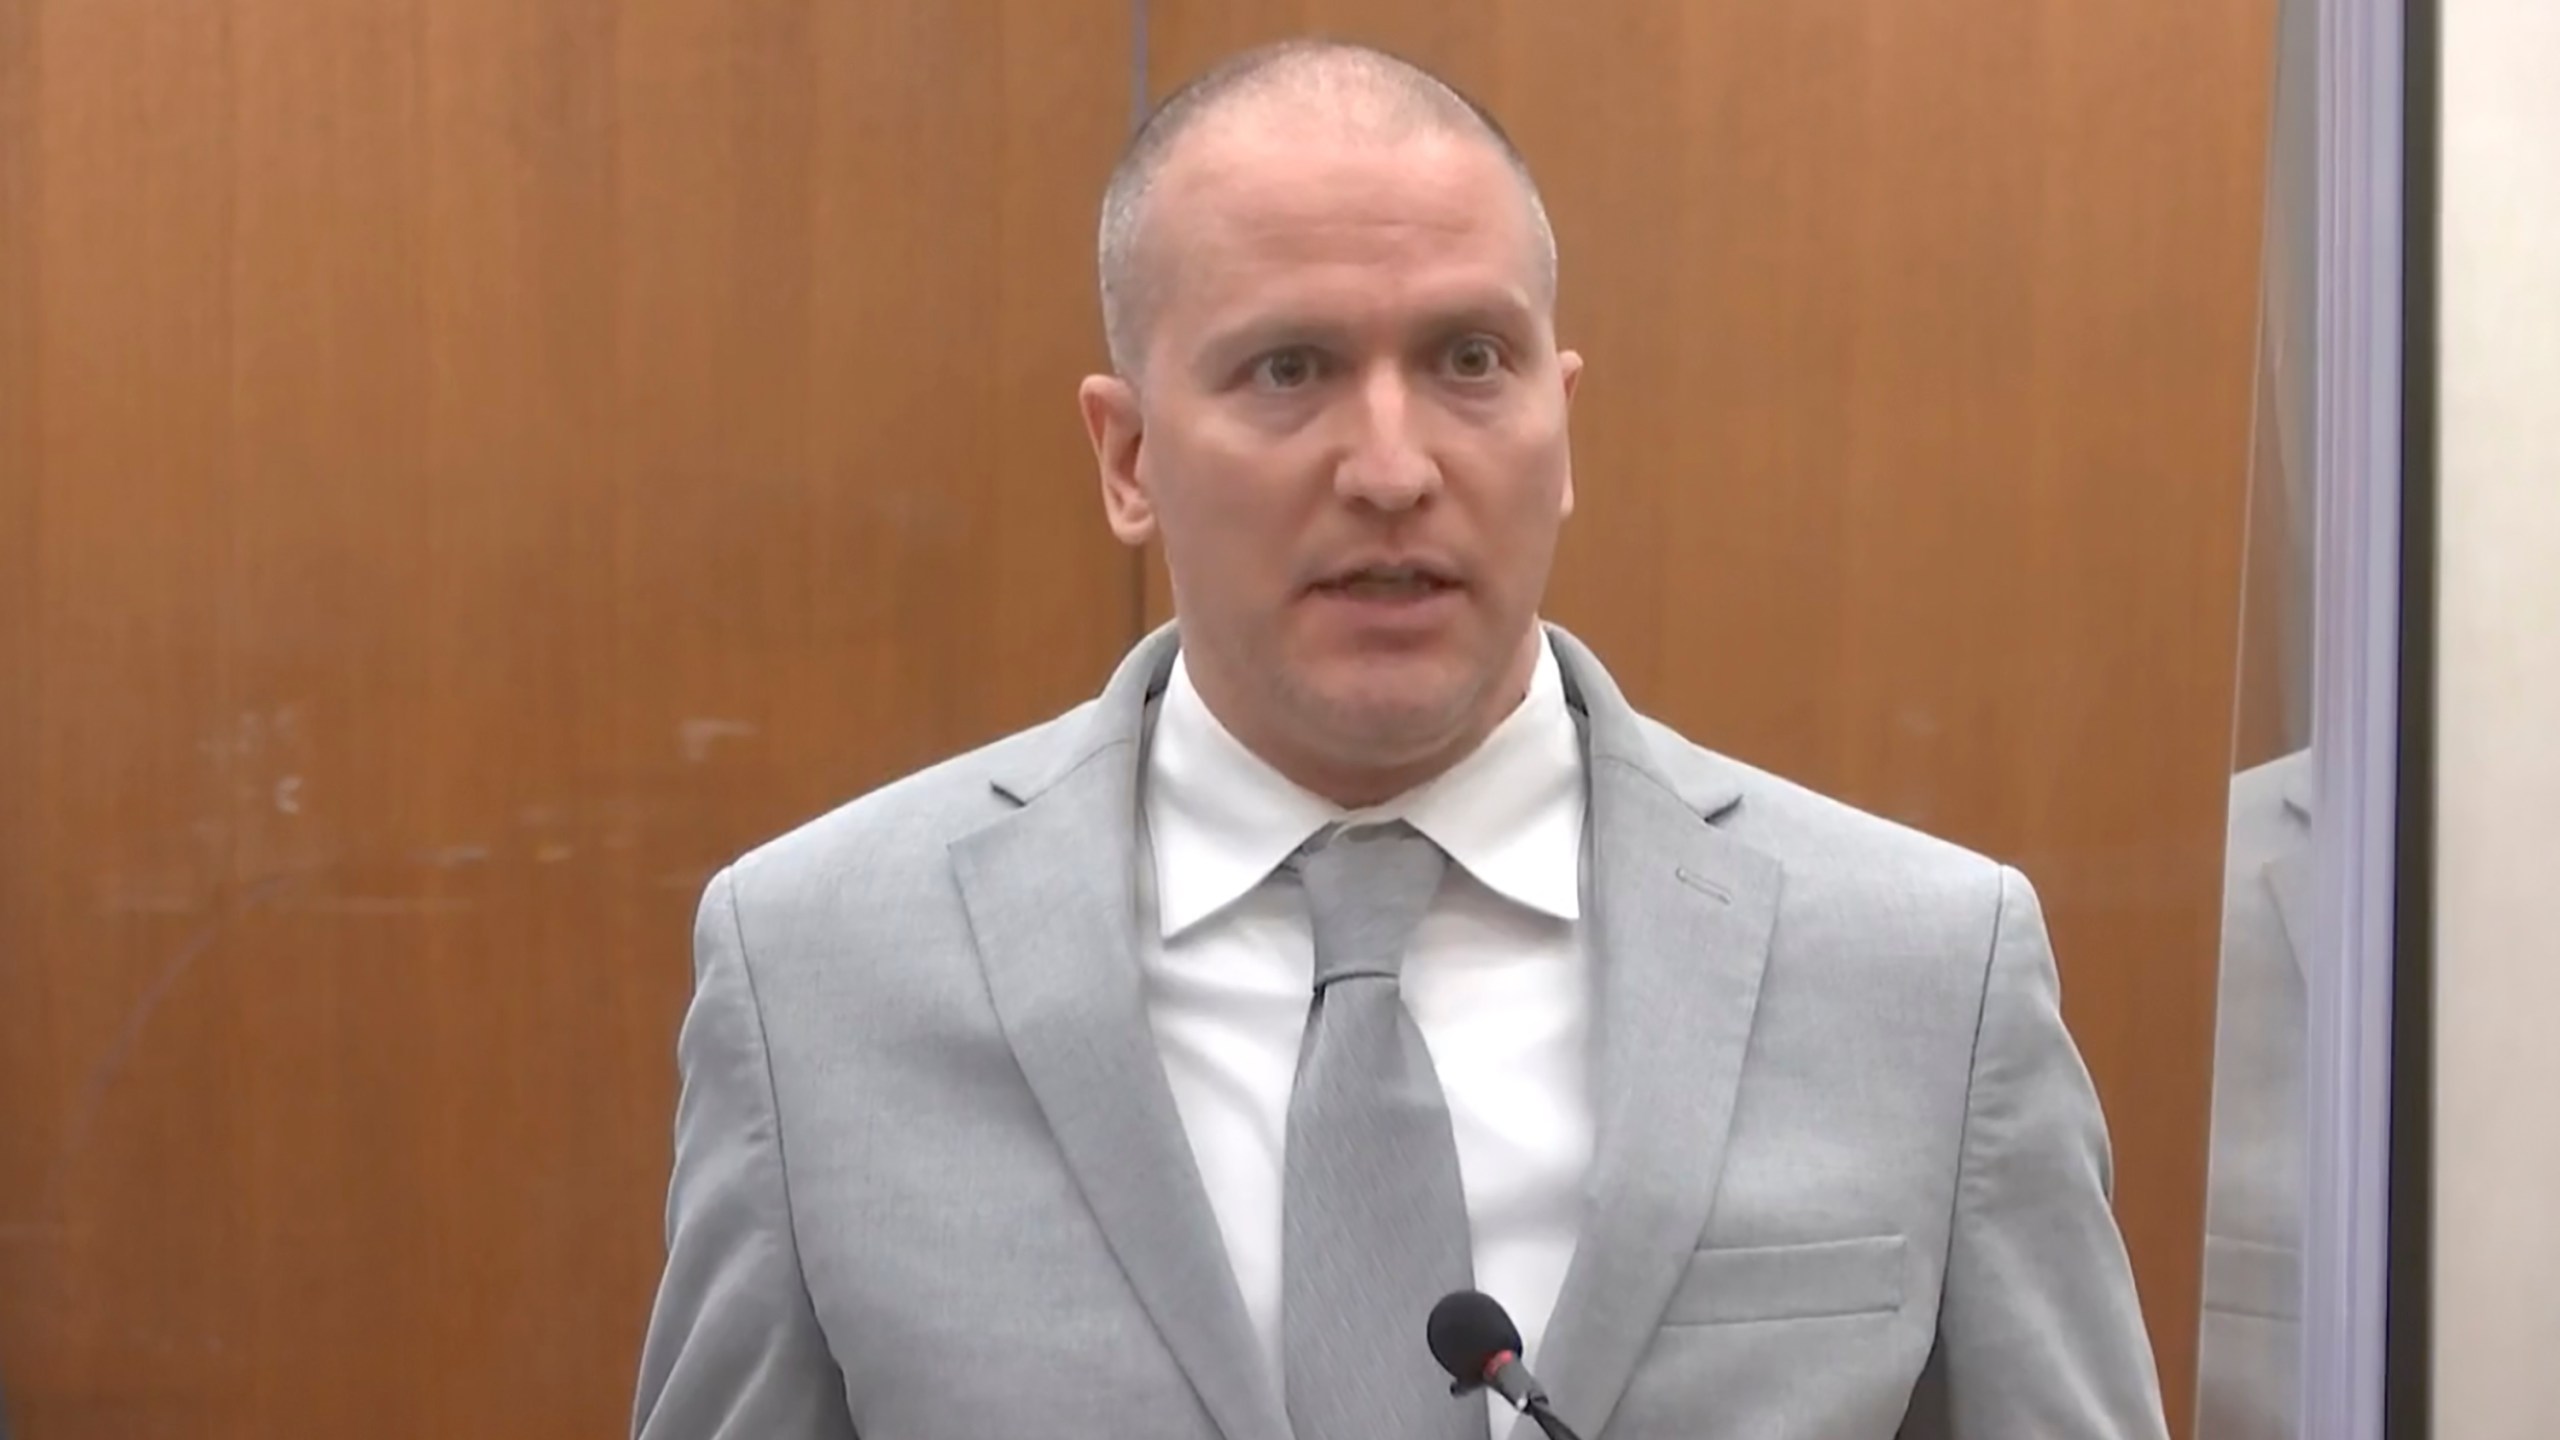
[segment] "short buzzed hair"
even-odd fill
[[[1103,324],[1112,365],[1124,378],[1137,376],[1152,302],[1150,278],[1139,254],[1149,194],[1179,143],[1207,121],[1246,101],[1276,98],[1297,99],[1334,110],[1366,109],[1369,123],[1465,136],[1492,144],[1519,180],[1531,220],[1540,299],[1552,306],[1557,290],[1557,246],[1539,189],[1520,150],[1490,112],[1448,82],[1410,61],[1373,47],[1321,39],[1297,39],[1266,45],[1234,56],[1171,93],[1140,122],[1108,180],[1101,211],[1098,262]]]

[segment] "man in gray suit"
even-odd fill
[[[1265,1440],[1486,1436],[1486,1401],[1452,1399],[1422,1344],[1425,1314],[1444,1290],[1479,1287],[1510,1307],[1558,1413],[1585,1436],[2154,1438],[2164,1433],[2155,1375],[2116,1225],[2102,1117],[2058,1010],[2055,966],[2033,892],[2017,873],[1702,750],[1634,711],[1590,650],[1538,617],[1555,541],[1574,500],[1565,415],[1582,363],[1554,343],[1554,240],[1524,163],[1484,112],[1412,66],[1354,47],[1298,43],[1245,55],[1169,99],[1135,137],[1105,199],[1100,264],[1114,371],[1082,388],[1108,523],[1124,542],[1163,544],[1178,624],[1138,645],[1095,699],[1053,721],[889,786],[748,855],[713,881],[699,915],[663,1281],[643,1358],[636,1430],[646,1440],[906,1440],[1046,1435]]]
[[[2300,1254],[2304,1204],[2306,1034],[2314,830],[2314,753],[2302,748],[2237,774],[2230,790],[2205,1236],[2195,1440],[2293,1440],[2299,1433]]]

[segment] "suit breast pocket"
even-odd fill
[[[1713,1325],[1858,1315],[1894,1311],[1902,1305],[1905,1292],[1905,1241],[1900,1234],[1771,1246],[1705,1248],[1695,1251],[1672,1297],[1664,1323],[1670,1325]]]

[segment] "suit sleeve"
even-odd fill
[[[1936,1359],[1947,1430],[1958,1440],[2156,1440],[2167,1435],[2159,1386],[2126,1252],[2112,1212],[2109,1144],[2093,1084],[2060,1014],[2058,973],[2038,902],[2025,877],[2005,867],[1972,1072]]]
[[[695,989],[677,1043],[681,1083],[666,1220],[666,1260],[642,1355],[633,1431],[638,1440],[856,1440],[840,1374],[821,1331],[803,1277],[791,1216],[778,1116],[762,1020],[738,919],[734,874],[725,871],[710,884],[698,914],[695,935]]]

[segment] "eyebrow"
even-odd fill
[[[1425,332],[1436,339],[1476,332],[1517,332],[1535,329],[1537,310],[1525,297],[1507,293],[1474,299],[1436,311],[1426,317]]]
[[[1194,368],[1202,380],[1212,382],[1223,380],[1228,372],[1249,358],[1296,346],[1340,349],[1345,331],[1338,325],[1273,316],[1253,319],[1211,336],[1198,350]]]

